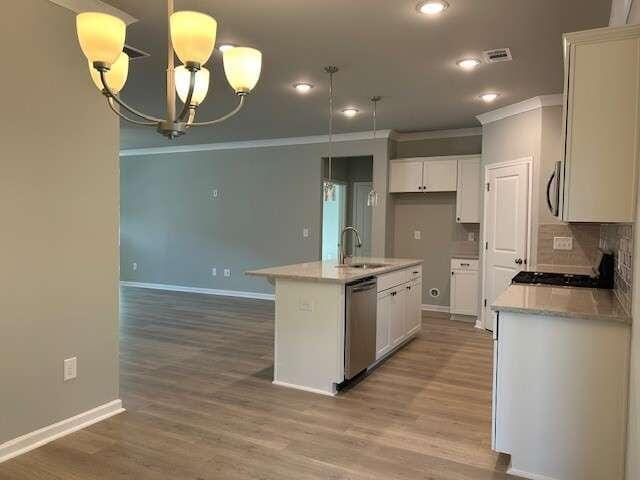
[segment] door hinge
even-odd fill
[[[488,242],[489,241],[485,242],[485,250],[488,250]]]
[[[484,300],[483,304],[484,302],[484,304],[485,309],[487,305],[487,301],[485,298]]]
[[[489,192],[490,190],[490,182],[487,182],[486,185],[486,191]]]

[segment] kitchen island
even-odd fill
[[[494,333],[493,450],[512,455],[509,473],[526,478],[562,480],[623,480],[629,355],[630,316],[624,310],[612,290],[602,289],[513,284],[496,299],[491,308],[498,312]]]
[[[349,260],[348,265],[340,265],[335,261],[313,262],[249,271],[246,275],[263,276],[275,283],[275,319],[274,384],[329,395],[336,395],[338,386],[345,381],[345,339],[347,286],[361,280],[375,278],[376,284],[375,356],[372,366],[405,344],[417,334],[421,325],[421,294],[422,260],[407,259],[355,257]]]

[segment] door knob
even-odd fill
[[[519,265],[522,265],[523,263],[523,259],[519,258],[516,258],[514,262]]]

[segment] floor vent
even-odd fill
[[[503,62],[512,60],[512,56],[509,48],[501,48],[497,49],[494,49],[483,52],[484,60],[488,63],[492,63]]]
[[[141,50],[125,44],[123,51],[129,56],[130,60],[133,60],[150,56],[150,53]]]

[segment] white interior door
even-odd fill
[[[369,194],[373,187],[371,182],[354,182],[352,208],[353,206],[353,224],[360,234],[362,242],[362,246],[357,253],[358,256],[371,256],[372,207],[367,205]]]
[[[485,253],[484,289],[486,304],[483,308],[484,328],[493,331],[495,322],[495,314],[490,307],[495,300],[510,284],[512,279],[519,271],[526,269],[528,246],[529,224],[530,163],[522,163],[513,165],[487,169],[487,181],[490,190],[485,194],[485,210],[484,233],[487,246]]]

